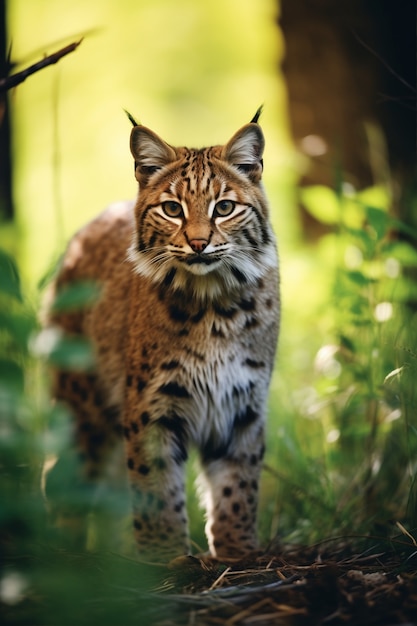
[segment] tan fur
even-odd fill
[[[151,131],[139,125],[132,129],[131,146],[140,190],[136,204],[122,203],[107,210],[75,235],[68,247],[54,287],[58,292],[71,282],[94,280],[102,286],[98,301],[78,312],[50,313],[50,325],[57,325],[70,334],[88,336],[94,347],[96,363],[93,373],[56,372],[55,397],[69,404],[77,420],[77,445],[83,459],[85,480],[92,481],[103,469],[114,445],[124,435],[127,470],[132,496],[133,521],[138,548],[143,557],[165,560],[190,551],[182,471],[189,446],[197,446],[202,460],[201,495],[207,511],[207,533],[211,554],[220,557],[236,557],[256,548],[256,516],[258,481],[264,447],[265,405],[274,358],[279,322],[278,277],[277,259],[265,196],[261,185],[263,136],[259,126],[254,122],[243,127],[226,145],[199,150],[171,147]]]

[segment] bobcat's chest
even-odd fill
[[[217,450],[225,446],[234,425],[240,421],[255,419],[257,414],[263,413],[259,398],[265,396],[264,392],[269,382],[273,351],[267,345],[273,343],[273,315],[269,315],[262,294],[252,293],[224,304],[211,304],[203,306],[176,298],[163,298],[160,294],[153,304],[140,312],[143,323],[141,336],[130,342],[131,347],[127,361],[127,385],[140,391],[141,408],[151,405],[158,415],[173,412],[182,419],[186,420],[190,440],[202,447],[209,445]]]

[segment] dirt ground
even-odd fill
[[[224,563],[205,557],[181,557],[167,565],[144,563],[137,559],[115,554],[97,554],[44,548],[37,558],[30,554],[10,554],[5,572],[23,572],[20,578],[25,584],[11,599],[7,597],[4,580],[0,586],[0,623],[6,626],[90,626],[96,624],[106,626],[417,626],[417,542],[406,530],[403,535],[394,539],[357,539],[329,540],[308,548],[276,545],[243,561]]]
[[[227,564],[187,557],[171,565],[170,573],[158,591],[160,603],[151,610],[150,620],[159,626],[182,625],[211,626],[218,625],[227,626],[306,625],[403,626],[417,625],[417,546],[406,537],[391,544],[382,551],[380,543],[359,552],[333,542],[307,549],[297,548],[283,552],[276,549],[243,562]]]

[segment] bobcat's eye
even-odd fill
[[[183,215],[183,210],[181,204],[177,202],[173,201],[166,201],[161,204],[164,213],[169,217],[175,218],[182,217]]]
[[[235,208],[236,204],[233,200],[222,200],[217,203],[214,208],[213,217],[224,217],[228,216],[232,214]]]

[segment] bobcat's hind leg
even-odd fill
[[[112,469],[108,463],[116,453],[117,443],[121,441],[121,429],[118,409],[106,406],[94,375],[81,373],[57,372],[54,387],[54,396],[57,401],[65,404],[73,414],[74,428],[70,445],[59,457],[57,462],[47,474],[45,481],[45,493],[53,522],[62,532],[65,542],[76,547],[85,547],[87,542],[88,517],[95,507],[102,505],[101,498]]]

